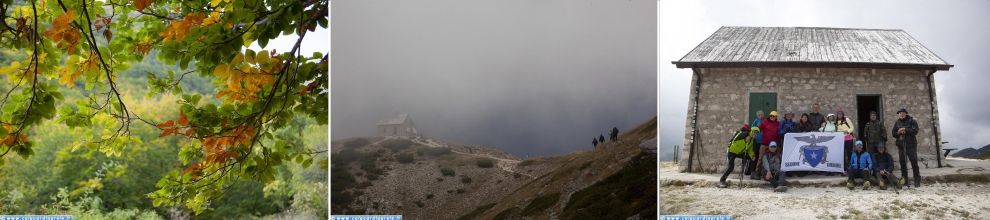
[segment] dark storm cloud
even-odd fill
[[[985,71],[990,68],[986,53],[990,47],[990,25],[990,1],[941,1],[937,2],[915,1],[841,1],[803,2],[785,1],[731,2],[712,1],[696,2],[664,2],[660,5],[660,42],[669,42],[672,46],[660,45],[660,77],[672,80],[660,80],[660,146],[683,145],[691,76],[690,69],[677,69],[668,63],[680,58],[721,26],[754,26],[872,28],[879,29],[902,29],[943,59],[956,66],[950,70],[936,73],[935,82],[940,115],[940,122],[943,141],[949,141],[948,148],[982,147],[990,142],[990,118],[990,93],[985,90],[990,77]],[[919,109],[911,114],[931,114]]]
[[[450,141],[496,148],[521,157],[557,155],[591,148],[590,139],[614,127],[624,130],[645,122],[656,114],[656,2],[650,1],[335,1],[331,8],[332,60],[331,93],[331,139],[376,135],[375,122],[383,115],[397,112],[408,113],[422,134]]]

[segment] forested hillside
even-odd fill
[[[280,174],[274,182],[265,185],[251,182],[243,182],[232,186],[222,198],[210,205],[215,209],[196,216],[181,207],[154,207],[147,194],[155,191],[155,184],[170,171],[184,169],[178,156],[181,146],[191,145],[189,140],[176,137],[158,137],[160,132],[156,127],[137,124],[131,129],[131,133],[141,138],[142,145],[129,147],[119,156],[110,155],[82,146],[74,146],[75,136],[85,136],[85,129],[72,129],[57,123],[47,122],[28,131],[28,136],[37,137],[33,154],[28,161],[14,155],[6,157],[0,173],[0,214],[58,214],[62,211],[87,211],[131,213],[135,215],[155,215],[165,218],[172,215],[184,215],[194,219],[207,219],[260,217],[289,218],[297,217],[316,218],[326,215],[326,186],[327,174],[318,165],[303,169],[299,164],[290,163],[278,167]],[[174,106],[179,98],[172,95],[157,95],[147,99],[149,72],[159,77],[167,77],[167,71],[178,71],[178,66],[163,64],[150,56],[143,62],[135,64],[118,78],[125,97],[133,102],[135,110],[155,121],[163,121],[167,116],[178,115],[178,108],[164,108],[161,106]],[[327,126],[319,125],[310,117],[297,117],[292,122],[294,129],[281,133],[302,140],[299,144],[315,150],[327,150]],[[180,81],[182,90],[199,94],[215,94],[216,87],[203,78],[189,77]],[[0,48],[0,66],[8,66],[13,60],[22,59],[27,55]],[[65,103],[74,103],[79,100],[87,100],[90,95],[76,90],[64,90]],[[219,100],[206,95],[201,102],[220,104]],[[0,84],[2,91],[10,90],[8,84]],[[65,208],[72,205],[80,207]]]
[[[303,54],[304,38],[318,27],[328,28],[329,0],[288,1],[275,0],[0,0],[0,215],[70,215],[75,219],[322,219],[327,218],[327,142],[329,57],[319,50]],[[266,45],[275,38],[292,40],[295,44],[275,46]],[[317,33],[308,38],[326,39]]]

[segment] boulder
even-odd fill
[[[639,143],[639,148],[645,153],[651,154],[654,156],[658,155],[657,154],[657,140],[655,136],[654,138],[646,140],[641,141],[640,145]]]

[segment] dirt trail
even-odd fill
[[[520,174],[534,179],[536,178],[534,176],[513,170],[512,168],[521,161],[501,158],[495,157],[485,154],[474,154],[456,151],[452,151],[452,152],[460,154],[478,156],[484,157],[497,160],[497,166],[503,170],[507,171],[507,172]],[[426,146],[431,147],[446,147],[445,144],[435,142],[431,139],[426,139]]]

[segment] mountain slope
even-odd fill
[[[622,133],[617,141],[601,144],[596,149],[576,152],[563,156],[545,157],[522,160],[508,153],[484,147],[463,145],[430,138],[414,139],[371,137],[343,139],[332,142],[331,171],[331,214],[400,214],[409,219],[517,219],[527,216],[533,219],[549,219],[553,216],[562,219],[581,219],[626,218],[638,214],[649,220],[656,212],[656,154],[643,154],[638,145],[644,140],[655,139],[657,122],[655,117],[645,123]]]

